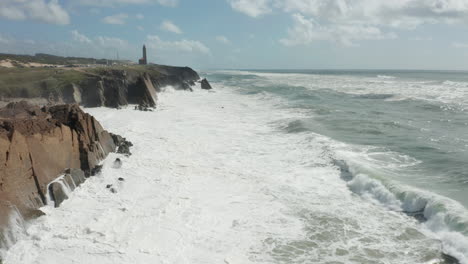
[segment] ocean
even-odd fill
[[[109,131],[123,135],[134,144],[130,158],[114,154],[104,161],[102,173],[90,179],[80,187],[58,208],[44,207],[47,215],[28,225],[18,242],[3,254],[6,263],[326,263],[409,263],[468,263],[468,92],[468,72],[402,71],[280,71],[202,71],[214,88],[211,92],[196,88],[193,93],[166,88],[160,95],[156,112],[135,112],[132,106],[123,109],[91,108],[85,110],[96,117]],[[112,163],[117,156],[123,160],[122,168],[113,168]],[[105,189],[108,184],[116,186],[117,194]]]
[[[275,70],[271,71],[236,71],[212,72],[207,75],[224,86],[235,90],[240,94],[273,102],[274,108],[298,114],[293,117],[280,120],[272,124],[284,133],[301,134],[304,138],[325,137],[328,142],[323,146],[334,162],[341,170],[350,190],[363,197],[396,212],[401,212],[419,219],[424,226],[452,242],[447,242],[464,260],[468,255],[468,78],[468,72],[439,71],[349,70]]]

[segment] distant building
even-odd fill
[[[139,58],[139,64],[142,65],[147,65],[147,56],[146,47],[144,44],[143,49],[143,56],[140,60]]]

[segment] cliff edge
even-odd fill
[[[26,99],[37,104],[48,105],[74,103],[89,107],[116,107],[134,104],[156,107],[157,101],[157,94],[163,87],[170,86],[180,90],[191,90],[196,81],[200,80],[199,74],[189,67],[177,67],[151,64],[153,65],[125,65],[90,67],[52,68],[0,68],[0,101],[14,101],[18,98]]]
[[[123,143],[124,139],[106,131],[94,117],[82,111],[77,104],[58,105],[51,107],[43,107],[33,106],[24,101],[9,104],[5,107],[0,109],[0,228],[10,231],[5,227],[10,224],[12,215],[17,214],[27,219],[32,218],[38,213],[37,209],[55,200],[53,196],[63,196],[63,191],[51,184],[55,181],[60,184],[66,184],[75,188],[79,185],[99,167],[99,162]],[[8,232],[0,232],[0,246],[5,247],[12,241]],[[58,176],[62,177],[63,183],[56,180]]]

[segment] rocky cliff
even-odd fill
[[[30,218],[37,214],[37,209],[55,199],[47,194],[54,195],[54,190],[61,189],[49,184],[60,176],[64,177],[64,182],[74,187],[82,183],[86,176],[90,176],[109,152],[113,152],[125,139],[111,134],[102,128],[98,121],[88,114],[84,113],[77,104],[59,105],[48,108],[33,106],[25,102],[10,103],[7,107],[0,109],[0,229],[8,225],[12,215],[19,214],[25,218]],[[7,244],[10,239],[8,233],[2,232],[0,236],[0,246]]]
[[[101,106],[112,107],[117,107],[129,104],[140,104],[152,107],[156,106],[157,100],[157,94],[163,87],[168,86],[183,90],[191,90],[191,86],[200,79],[199,75],[189,67],[178,67],[158,65],[128,65],[123,66],[58,69],[43,68],[39,69],[0,69],[0,97],[7,101],[13,98],[41,99],[51,104],[64,103],[76,103],[88,107],[97,107]]]

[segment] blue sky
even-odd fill
[[[118,57],[135,61],[140,57],[142,43],[146,43],[150,61],[155,63],[192,66],[199,69],[218,68],[259,68],[268,69],[305,68],[332,69],[336,68],[359,69],[451,69],[468,70],[468,1],[463,0],[238,0],[0,0],[0,52],[23,54],[33,54],[39,52],[61,55],[106,58]]]

